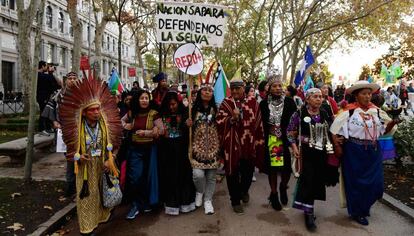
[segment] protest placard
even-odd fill
[[[191,43],[187,43],[187,44],[182,45],[175,51],[174,56],[174,63],[179,70],[189,75],[197,75],[201,73],[203,69],[204,63],[202,54],[200,50],[195,44]]]
[[[156,4],[156,28],[157,42],[162,43],[196,43],[196,44],[208,47],[222,47],[226,30],[226,24],[228,16],[226,9],[226,7],[217,5],[192,3],[186,2],[165,2]]]

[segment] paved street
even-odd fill
[[[292,236],[309,235],[304,225],[302,213],[292,208],[286,208],[280,212],[274,211],[268,204],[266,199],[270,190],[267,183],[266,175],[257,174],[258,181],[253,184],[250,192],[251,200],[245,209],[245,215],[239,216],[235,215],[231,209],[225,181],[217,186],[214,200],[216,213],[210,216],[204,215],[203,209],[199,209],[195,212],[174,217],[166,215],[162,212],[156,212],[140,215],[133,221],[124,220],[128,207],[120,207],[115,212],[114,218],[109,223],[101,225],[97,230],[98,235],[175,235],[285,235]],[[364,227],[350,221],[347,216],[346,210],[339,208],[338,188],[328,188],[328,201],[316,203],[316,212],[318,229],[316,235],[369,235],[400,236],[414,235],[414,224],[381,203],[377,203],[372,209],[369,226]],[[65,228],[70,230],[69,235],[78,235],[76,218]],[[291,185],[291,191],[294,185],[292,180]]]

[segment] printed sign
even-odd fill
[[[156,5],[156,28],[157,42],[162,43],[176,43],[180,44],[187,43],[195,43],[203,46],[212,47],[222,47],[226,30],[226,26],[228,15],[226,7],[222,6],[207,4],[201,4],[185,2],[163,2]]]
[[[195,44],[192,43],[188,43],[181,46],[175,51],[174,56],[174,63],[179,70],[189,75],[196,75],[201,73],[203,69],[203,58],[202,54],[200,50]]]
[[[89,70],[90,68],[89,58],[86,56],[82,56],[80,60],[80,69],[83,70]]]
[[[128,76],[131,77],[136,77],[136,68],[132,67],[128,67]]]

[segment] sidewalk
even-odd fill
[[[303,215],[300,211],[288,207],[280,212],[274,211],[268,204],[267,199],[270,190],[265,175],[257,174],[257,182],[253,183],[250,192],[250,202],[245,209],[245,214],[241,216],[235,215],[231,209],[225,181],[217,185],[214,202],[216,214],[206,217],[202,208],[188,214],[182,214],[176,217],[168,216],[161,212],[154,212],[146,214],[139,214],[135,220],[129,221],[124,219],[129,209],[125,206],[118,207],[111,222],[102,225],[98,228],[97,235],[199,235],[287,235],[291,236],[310,235],[304,226]],[[365,227],[350,221],[347,215],[346,209],[339,208],[338,187],[327,189],[327,202],[317,202],[315,211],[317,217],[316,221],[318,228],[314,235],[333,235],[337,236],[366,235],[386,236],[391,235],[414,235],[414,224],[388,207],[377,201],[372,209],[369,226]],[[64,228],[70,231],[68,235],[79,235],[76,217]],[[295,179],[291,178],[290,191],[293,192]],[[289,205],[293,201],[290,196]]]
[[[36,180],[65,180],[66,160],[64,157],[63,153],[47,153],[49,154],[36,153],[35,155],[39,157],[39,160],[33,163],[32,174],[32,178]],[[15,178],[22,178],[24,175],[24,166],[15,168],[5,167],[4,168],[4,164],[8,162],[9,158],[4,156],[0,156],[0,178],[4,177]]]

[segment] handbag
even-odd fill
[[[394,140],[392,135],[384,135],[379,137],[378,141],[382,156],[383,160],[388,160],[393,159],[397,157],[396,150],[394,143]]]
[[[122,191],[121,191],[119,182],[118,178],[108,174],[109,173],[104,173],[102,178],[103,182],[103,194],[102,198],[103,206],[106,208],[112,208],[120,204],[122,200]]]

